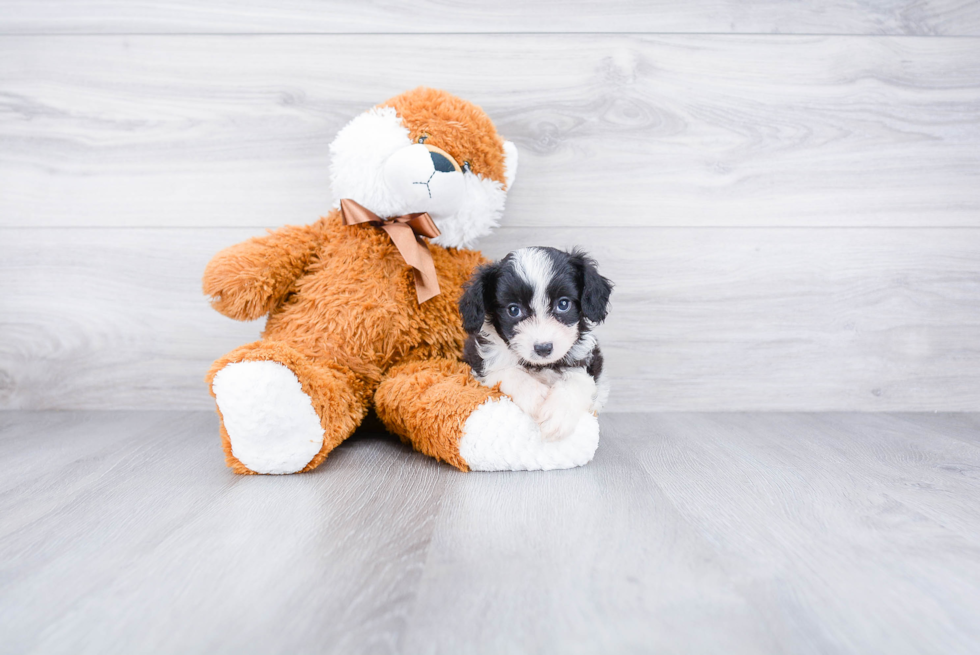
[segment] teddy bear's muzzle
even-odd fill
[[[386,160],[383,171],[386,184],[400,207],[400,213],[428,212],[436,220],[453,216],[461,205],[465,191],[462,169],[452,156],[438,148],[421,144],[415,144],[399,149]]]

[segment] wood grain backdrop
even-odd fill
[[[211,253],[268,227],[308,222],[329,208],[327,146],[337,129],[360,110],[418,83],[444,87],[481,104],[521,150],[521,168],[503,228],[481,245],[494,257],[524,244],[587,245],[617,284],[613,314],[602,334],[617,384],[609,407],[616,410],[980,410],[980,4],[948,1],[896,3],[662,2],[565,3],[527,2],[491,5],[295,3],[79,2],[0,0],[0,408],[203,408],[211,404],[201,379],[211,359],[258,334],[260,324],[238,324],[212,312],[198,290],[200,274]]]

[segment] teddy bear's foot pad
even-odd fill
[[[466,421],[459,445],[460,454],[472,470],[485,471],[566,469],[581,466],[591,461],[598,445],[599,437],[599,427],[597,418],[590,414],[584,414],[572,434],[558,441],[543,441],[539,426],[513,402],[505,397],[498,400],[489,400],[475,410]]]
[[[231,443],[232,453],[241,463],[254,472],[268,474],[283,474],[294,473],[304,468],[323,447],[324,431],[310,399],[304,391],[296,375],[287,367],[273,361],[246,361],[229,364],[215,375],[212,386]]]

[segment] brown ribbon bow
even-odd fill
[[[426,243],[420,236],[432,238],[438,237],[441,233],[428,213],[415,213],[383,219],[351,199],[341,199],[340,204],[343,221],[347,226],[369,223],[379,226],[385,230],[403,258],[414,270],[418,302],[421,304],[440,293],[436,272],[433,260]]]

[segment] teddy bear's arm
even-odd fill
[[[222,250],[206,266],[203,281],[203,292],[210,297],[212,306],[223,315],[239,320],[254,320],[270,312],[287,292],[293,283],[305,270],[324,238],[319,224],[308,226],[286,226],[261,237],[256,237]]]

